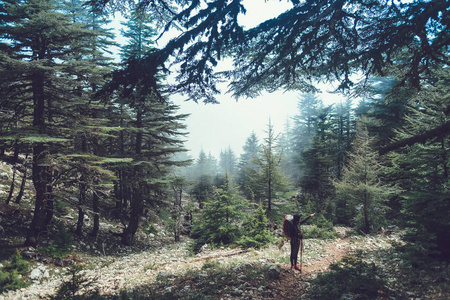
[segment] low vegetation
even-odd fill
[[[25,275],[30,269],[30,265],[27,261],[23,259],[19,252],[15,252],[9,259],[1,262],[1,266],[2,264],[4,268],[0,268],[0,294],[9,290],[13,290],[22,288],[27,286],[31,282],[26,279]]]

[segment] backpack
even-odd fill
[[[288,215],[285,216],[283,222],[283,231],[286,237],[286,238],[290,239],[290,228],[292,225],[293,216],[288,214]]]

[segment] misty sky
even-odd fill
[[[178,95],[172,95],[169,99],[181,107],[178,113],[191,113],[186,122],[188,135],[186,139],[185,147],[191,151],[187,153],[196,159],[201,149],[219,158],[220,151],[231,147],[236,155],[240,154],[247,138],[254,130],[261,142],[265,136],[270,117],[275,133],[281,132],[289,118],[298,114],[297,104],[300,96],[299,92],[286,92],[264,93],[259,97],[251,99],[242,98],[237,101],[223,89],[222,94],[216,97],[221,104],[203,104],[202,102],[184,101],[185,97]],[[248,12],[240,18],[239,22],[247,28],[253,27],[266,20],[275,17],[290,8],[292,4],[285,0],[273,0],[269,1],[261,0],[245,0],[244,5]],[[333,94],[323,93],[318,96],[326,103],[335,102],[343,98]],[[121,18],[117,16],[112,25],[116,30],[117,41],[122,44],[127,41],[121,39],[119,32]],[[165,38],[159,40],[157,47],[163,47]],[[325,92],[333,89],[323,86]]]
[[[260,97],[252,99],[240,99],[236,101],[227,95],[222,95],[218,97],[220,104],[210,104],[196,103],[192,101],[184,101],[174,98],[176,104],[180,106],[180,113],[189,113],[192,115],[186,120],[188,135],[185,145],[192,157],[197,158],[201,148],[208,154],[210,152],[218,159],[221,150],[231,147],[235,154],[239,155],[246,140],[254,130],[260,141],[266,136],[265,132],[270,119],[276,133],[282,132],[288,119],[298,114],[298,102],[301,94],[294,92],[284,93],[280,91],[275,93],[265,93]],[[318,95],[327,104],[345,99],[337,95],[324,92]]]
[[[298,114],[297,102],[300,96],[299,92],[285,92],[265,93],[261,96],[253,99],[247,99],[243,98],[236,101],[223,90],[223,94],[218,96],[219,104],[210,104],[196,103],[192,101],[185,101],[180,97],[171,97],[180,108],[180,113],[188,113],[192,115],[186,120],[188,134],[185,145],[192,157],[197,158],[201,149],[219,158],[220,151],[231,147],[236,155],[240,154],[247,138],[254,130],[261,142],[265,136],[270,117],[275,133],[281,132],[289,118]],[[246,0],[243,5],[247,8],[247,13],[240,18],[240,23],[248,28],[253,27],[266,20],[277,16],[291,7],[291,3],[283,1]],[[327,103],[335,102],[343,98],[333,94],[323,93],[318,96]]]

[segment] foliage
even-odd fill
[[[78,292],[89,287],[93,283],[93,279],[87,279],[83,273],[83,266],[76,264],[70,266],[67,271],[68,276],[69,274],[69,279],[63,282],[56,292],[56,294],[50,299],[55,300],[67,300],[96,299],[100,299],[99,293],[95,291],[89,292],[79,295]]]
[[[448,217],[450,213],[449,171],[448,167],[449,161],[448,136],[438,136],[434,138],[426,138],[422,134],[428,132],[432,129],[439,129],[438,132],[443,133],[441,127],[449,122],[448,106],[450,102],[450,92],[449,88],[450,70],[438,70],[433,73],[434,85],[428,85],[410,99],[408,113],[403,127],[397,131],[396,141],[406,141],[420,137],[422,142],[409,145],[389,155],[392,160],[392,164],[388,170],[389,179],[397,182],[404,191],[401,199],[403,220],[408,229],[405,238],[414,251],[423,256],[426,253],[433,254],[437,251],[450,258],[450,221]]]
[[[380,278],[379,273],[375,264],[366,262],[362,259],[361,252],[354,257],[346,257],[341,261],[330,265],[330,272],[320,274],[313,280],[311,289],[308,295],[308,299],[322,299],[326,300],[343,299],[375,299],[379,293],[384,291],[386,284],[382,278]]]
[[[186,4],[176,13],[170,7],[175,1],[166,0],[159,2],[148,1],[143,5],[152,15],[170,15],[162,32],[170,36],[169,30],[175,23],[185,29],[158,51],[148,53],[143,61],[135,61],[126,73],[132,75],[115,78],[126,86],[136,84],[136,77],[146,77],[148,86],[154,87],[157,68],[175,62],[180,71],[175,81],[173,90],[189,95],[192,100],[216,103],[215,95],[221,93],[216,84],[225,78],[231,79],[230,88],[235,96],[255,97],[265,90],[271,92],[278,89],[308,91],[317,91],[311,78],[337,80],[341,90],[355,86],[351,77],[357,70],[368,76],[372,74],[384,75],[391,65],[399,66],[399,84],[409,82],[416,86],[435,64],[448,64],[447,49],[448,43],[446,38],[448,29],[445,16],[449,4],[445,1],[414,1],[406,3],[377,0],[373,1],[305,1],[291,0],[292,7],[272,19],[261,22],[253,28],[245,29],[238,18],[246,12],[245,4],[240,1],[222,1],[204,0]],[[235,66],[229,72],[216,72],[215,68],[223,57],[232,57]],[[112,0],[91,0],[100,5],[111,3],[114,8],[117,2]]]
[[[253,248],[257,249],[262,248],[267,245],[275,241],[275,237],[268,228],[268,220],[266,216],[266,211],[263,209],[262,204],[259,204],[257,209],[253,213],[253,214],[247,217],[242,226],[242,235],[238,243],[245,248]]]
[[[334,230],[333,221],[327,220],[323,214],[317,214],[307,222],[312,223],[314,225],[306,226],[302,226],[303,236],[306,240],[308,238],[323,239],[333,239],[338,237],[338,233]]]
[[[236,172],[236,156],[232,149],[231,150],[231,146],[230,146],[225,150],[221,150],[219,158],[219,164],[221,173],[224,174],[228,172],[229,176],[233,177],[233,176]]]
[[[30,267],[28,262],[22,259],[22,257],[17,250],[8,260],[1,262],[5,266],[0,269],[0,293],[7,292],[5,291],[19,289],[25,287],[29,284],[24,278],[23,275],[28,272]]]
[[[288,190],[289,182],[285,173],[281,170],[281,166],[283,154],[279,149],[277,142],[277,136],[271,123],[270,118],[267,127],[266,134],[267,134],[258,156],[254,156],[252,162],[256,169],[249,173],[252,177],[248,188],[253,191],[254,195],[260,196],[254,200],[263,202],[267,201],[267,210],[269,213],[272,209],[272,201],[277,198],[277,194]]]
[[[257,165],[253,163],[258,155],[260,148],[258,139],[254,131],[247,139],[243,147],[242,148],[242,152],[239,159],[237,179],[236,179],[240,192],[249,200],[253,200],[259,197],[255,197],[255,190],[252,186],[252,178],[258,171]],[[255,189],[259,190],[260,188]]]
[[[200,208],[203,208],[204,203],[205,203],[213,192],[213,187],[212,180],[211,176],[207,175],[201,175],[198,180],[194,185],[192,188],[191,193],[194,196],[198,203]]]
[[[300,165],[303,173],[298,184],[302,189],[302,193],[308,196],[309,199],[314,202],[316,209],[323,210],[328,202],[333,197],[334,191],[332,183],[333,178],[335,178],[334,169],[335,164],[334,155],[335,150],[333,149],[336,142],[331,131],[331,118],[332,106],[322,107],[317,110],[315,118],[316,120],[314,126],[313,137],[309,145],[300,154]]]
[[[357,229],[367,233],[378,229],[386,224],[385,216],[388,209],[386,204],[391,197],[400,191],[396,188],[381,182],[380,177],[382,174],[382,167],[378,160],[377,153],[372,150],[372,144],[373,140],[364,126],[361,121],[354,144],[353,151],[350,156],[350,161],[344,172],[342,180],[335,182],[336,191],[336,195],[339,202],[344,204],[339,212],[345,214],[345,217],[353,218],[353,223]],[[342,219],[344,216],[338,216]]]
[[[67,254],[71,253],[73,250],[72,245],[73,239],[73,235],[64,227],[62,223],[59,223],[57,227],[57,232],[55,232],[53,239],[53,243],[47,246],[39,247],[37,251],[47,256],[55,258],[63,257]]]
[[[193,225],[191,236],[194,240],[192,246],[194,252],[198,252],[204,244],[219,245],[228,245],[236,242],[242,234],[238,224],[241,223],[242,213],[241,211],[244,206],[245,201],[233,191],[229,187],[229,180],[227,176],[224,189],[216,189],[213,196],[207,200],[205,206],[201,212],[199,219]]]
[[[144,232],[147,234],[152,234],[156,235],[158,234],[158,230],[155,228],[153,224],[152,224],[147,220],[146,219],[142,227]]]

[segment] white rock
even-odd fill
[[[49,272],[47,268],[43,266],[40,266],[33,270],[32,270],[29,276],[30,279],[35,281],[39,281],[43,279],[49,278]]]

